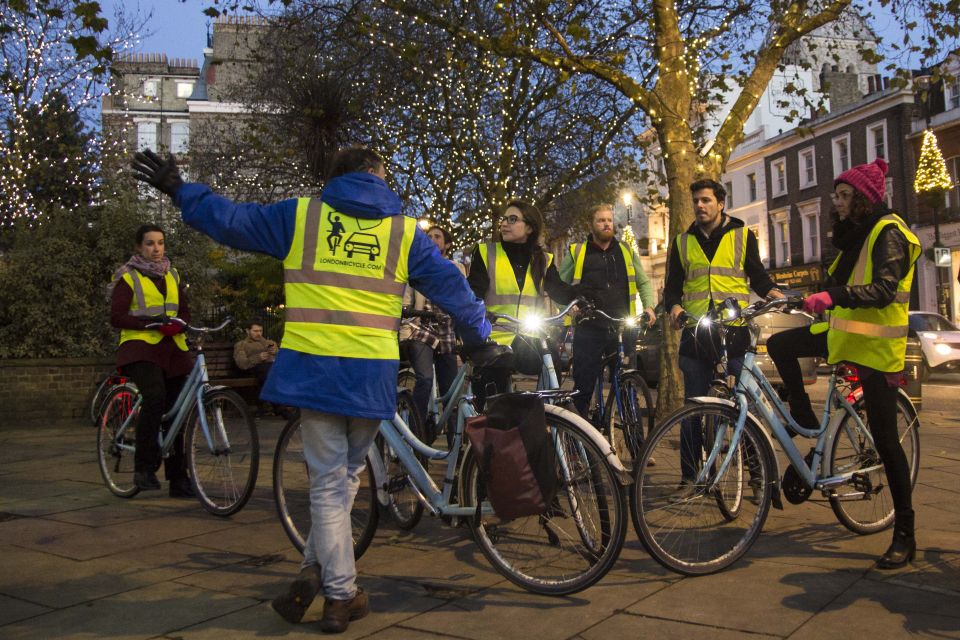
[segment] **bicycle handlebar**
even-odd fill
[[[540,317],[533,318],[538,323],[547,324],[551,324],[560,320],[570,312],[573,307],[579,304],[585,304],[584,299],[578,298],[568,304],[564,309],[554,316]],[[531,318],[522,320],[506,314],[488,311],[488,315],[493,318],[494,321],[499,320],[503,320],[519,327],[531,324]]]
[[[232,322],[233,318],[227,317],[219,326],[213,327],[204,327],[189,325],[181,319],[176,317],[171,317],[166,323],[156,322],[145,325],[145,328],[150,329],[159,327],[169,323],[175,323],[191,331],[198,333],[208,333],[217,332],[223,329]]]

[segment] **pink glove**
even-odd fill
[[[833,302],[829,293],[825,291],[811,295],[805,298],[803,304],[804,311],[814,314],[819,314],[828,309],[833,308]]]

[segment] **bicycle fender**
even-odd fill
[[[753,415],[747,412],[747,420],[752,422],[767,441],[769,456],[775,472],[772,483],[773,487],[772,505],[779,510],[783,510],[783,504],[781,496],[780,485],[782,474],[780,468],[779,461],[775,453],[776,450],[772,436]],[[737,409],[736,404],[731,400],[706,396],[700,396],[698,397],[688,398],[687,402],[698,404],[717,404],[724,405],[736,411]]]
[[[565,419],[577,425],[581,430],[605,455],[621,485],[628,486],[633,482],[632,476],[625,468],[619,458],[615,453],[609,443],[595,427],[575,412],[554,405],[544,404],[545,412]]]
[[[384,479],[386,476],[385,466],[379,451],[376,446],[371,446],[368,452],[367,460],[370,465],[377,491],[377,498],[379,503],[385,507],[389,504],[389,495],[384,487]]]

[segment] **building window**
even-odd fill
[[[193,91],[194,84],[191,82],[177,82],[177,98],[189,98]]]
[[[755,173],[751,173],[747,175],[748,189],[748,201],[753,202],[757,200],[757,181]]]
[[[172,153],[180,154],[187,153],[189,148],[189,122],[171,122],[171,136],[170,149]]]
[[[139,122],[137,125],[137,149],[141,151],[148,148],[153,150],[157,150],[157,127],[158,123],[155,121]]]
[[[953,187],[946,193],[946,207],[960,210],[960,179],[960,156],[956,156],[946,160],[946,165],[953,184]]]
[[[773,176],[772,177],[773,187],[772,191],[774,196],[780,196],[787,193],[786,164],[784,159],[781,158],[771,163]]]
[[[893,179],[888,177],[885,181],[884,201],[888,208],[892,208],[893,184]]]
[[[725,209],[729,210],[733,208],[733,187],[732,182],[725,182],[724,185],[726,192]]]
[[[159,82],[160,81],[153,79],[143,81],[143,95],[147,97],[156,97],[159,92]]]
[[[771,217],[773,221],[773,236],[774,261],[776,266],[789,266],[791,262],[789,223],[789,210],[785,209],[778,212],[772,213]]]
[[[814,202],[808,204],[799,206],[802,223],[803,247],[805,263],[816,262],[820,261],[820,231],[819,202]]]
[[[867,128],[867,149],[868,153],[867,162],[872,162],[878,158],[886,158],[887,153],[886,148],[886,125],[884,121],[880,123]]]
[[[850,168],[850,144],[849,133],[847,135],[833,139],[833,165],[835,174],[842,173]]]
[[[947,109],[955,109],[960,108],[960,79],[956,79],[949,84],[947,91]]]
[[[813,147],[800,151],[798,155],[799,167],[800,187],[804,188],[816,185],[816,166],[814,149]]]

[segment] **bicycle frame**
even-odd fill
[[[189,411],[193,406],[202,407],[204,395],[210,388],[204,353],[199,350],[192,369],[172,408],[162,416],[161,422],[169,425],[165,436],[162,429],[158,437],[162,457],[167,458],[175,439],[185,423]],[[132,453],[135,447],[124,443],[124,436],[142,403],[142,396],[138,396],[129,414],[115,436],[116,446],[124,450]],[[210,451],[216,453],[210,433],[209,425],[204,411],[198,410],[201,427]],[[221,427],[220,441],[226,443],[226,450],[229,451],[229,442],[226,434]]]

